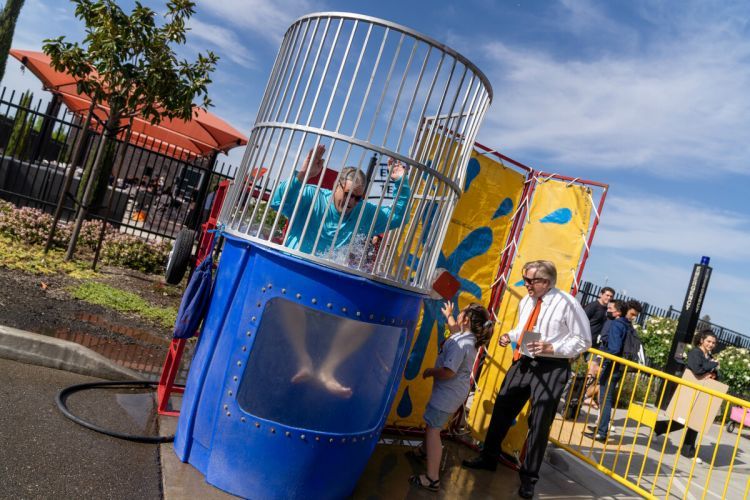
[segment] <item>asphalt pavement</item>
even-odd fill
[[[132,375],[92,351],[72,343],[0,326],[0,481],[0,499],[155,499],[178,500],[199,498],[220,500],[234,498],[207,484],[199,471],[177,459],[171,444],[155,445],[122,440],[89,430],[64,417],[55,402],[58,391],[72,385],[102,380],[91,376],[122,379]],[[416,491],[407,484],[408,475],[419,471],[423,465],[410,463],[405,459],[403,443],[379,445],[353,495],[355,499],[430,498],[516,498],[517,474],[500,466],[495,474],[466,471],[458,463],[472,452],[449,444],[444,473],[445,484],[438,495]],[[174,432],[175,417],[156,417],[153,392],[149,390],[94,389],[69,396],[69,408],[76,415],[101,427],[128,434],[151,435]],[[565,452],[550,447],[549,461],[544,465],[537,491],[539,498],[555,499],[634,498],[632,493]]]
[[[152,444],[143,444],[117,439],[85,429],[62,415],[54,402],[58,391],[71,385],[101,380],[60,370],[0,359],[0,465],[0,498],[9,499],[53,498],[68,499],[162,499],[159,447]],[[101,391],[74,394],[70,398],[70,407],[77,415],[88,417],[99,425],[128,432],[154,432],[154,424],[140,418],[141,408],[150,397],[117,393],[95,394]]]

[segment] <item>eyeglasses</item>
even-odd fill
[[[547,279],[543,278],[531,278],[524,276],[523,275],[523,280],[526,285],[533,285],[540,282],[547,281]]]
[[[348,195],[349,199],[353,200],[358,203],[360,201],[364,198],[364,195],[360,195],[354,194],[350,189],[349,191],[345,190],[343,184],[339,183],[339,186],[342,190],[343,194],[345,198],[345,200]]]

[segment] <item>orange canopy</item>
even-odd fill
[[[165,119],[158,125],[154,125],[141,116],[133,119],[131,142],[140,144],[153,149],[165,150],[171,145],[191,153],[202,156],[217,151],[226,152],[235,147],[247,144],[247,138],[233,127],[218,117],[198,107],[194,107],[193,119],[189,121],[178,119]],[[12,49],[8,52],[40,79],[45,89],[59,95],[70,111],[79,114],[85,115],[91,105],[91,97],[77,93],[76,78],[65,72],[59,72],[52,68],[50,57],[41,52]],[[104,120],[109,112],[108,106],[104,104],[99,106],[95,112],[100,119]]]

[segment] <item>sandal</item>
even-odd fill
[[[427,458],[426,452],[422,446],[417,446],[419,447],[412,448],[406,451],[405,453],[407,457],[413,458],[424,462]]]
[[[409,478],[409,483],[417,486],[417,487],[428,490],[428,491],[437,492],[439,491],[440,481],[439,479],[432,480],[425,474],[421,474],[417,475],[414,475]]]

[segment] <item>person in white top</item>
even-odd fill
[[[517,326],[499,338],[499,345],[503,347],[515,342],[514,360],[505,377],[498,393],[482,451],[478,457],[463,462],[464,467],[475,469],[495,470],[501,450],[501,443],[521,410],[530,398],[531,404],[526,454],[519,472],[521,483],[517,494],[523,498],[532,498],[558,403],[570,374],[570,361],[592,346],[589,321],[581,305],[569,294],[555,288],[557,272],[553,262],[541,260],[526,263],[523,268],[523,278],[528,294],[519,304],[519,317]]]

